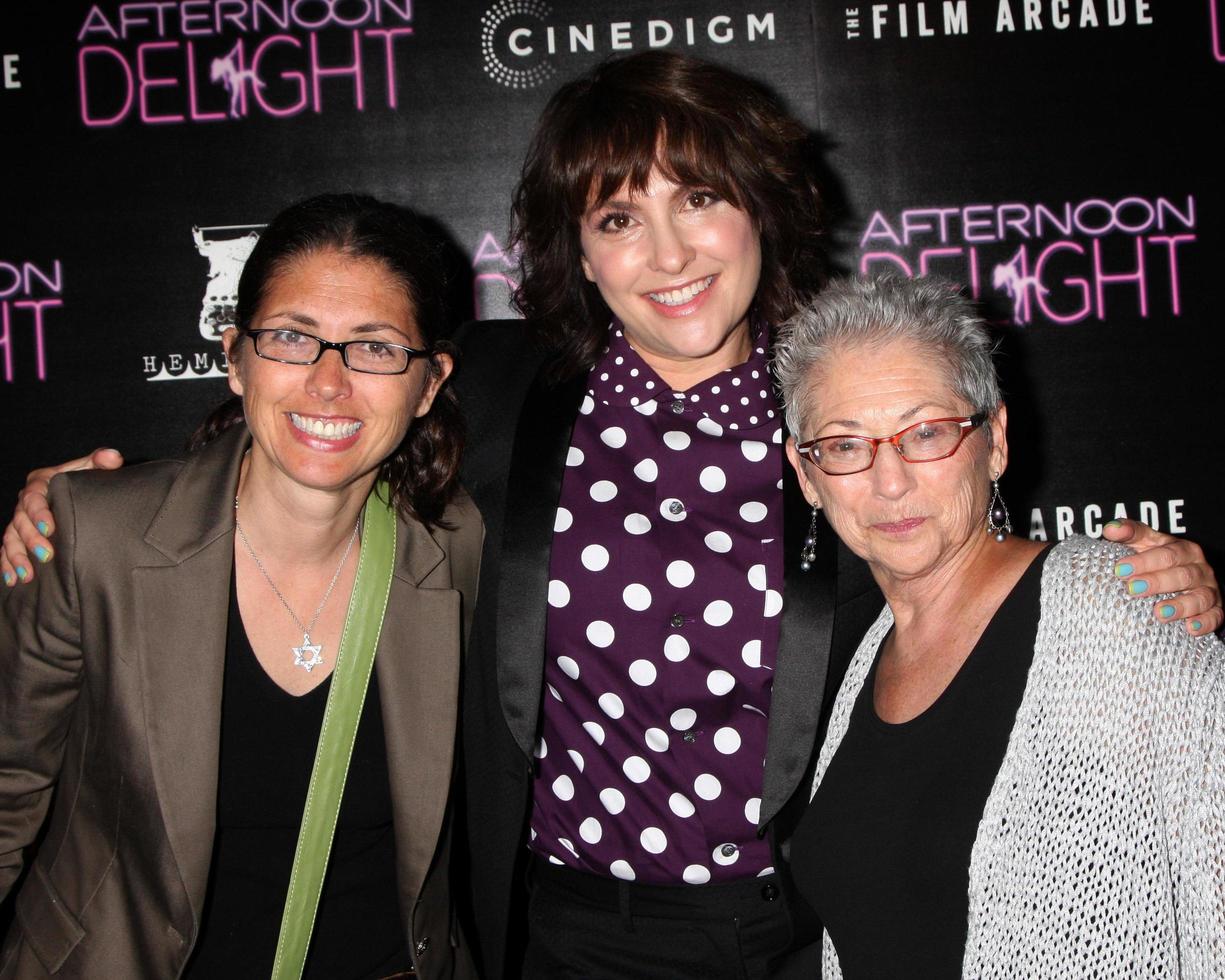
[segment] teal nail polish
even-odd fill
[[[23,566],[17,566],[15,570],[17,575],[20,580],[25,581],[29,574],[28,570]]]
[[[1193,620],[1191,624],[1192,628],[1197,631],[1202,629],[1202,622],[1198,620]]]
[[[1122,527],[1122,522],[1116,519],[1107,522],[1106,526],[1114,528]]]
[[[1149,587],[1147,581],[1140,579],[1133,579],[1128,584],[1128,589],[1131,595],[1138,595],[1147,592]]]
[[[1118,563],[1115,567],[1114,572],[1116,576],[1127,576],[1133,574],[1133,566],[1129,563]]]
[[[15,578],[11,572],[5,571],[3,574],[3,581],[6,586],[12,586],[15,582]]]
[[[1171,617],[1175,614],[1175,607],[1169,604],[1163,604],[1158,611],[1161,618],[1167,619]]]
[[[48,522],[39,520],[36,525],[36,526],[39,533],[45,536],[47,535],[49,527]]]
[[[51,552],[45,547],[40,545],[34,548],[34,555],[40,563],[45,563],[51,559]]]

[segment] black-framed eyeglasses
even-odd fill
[[[346,367],[356,372],[386,375],[402,374],[407,371],[414,358],[431,356],[434,352],[427,349],[418,349],[377,340],[353,340],[342,342],[332,342],[298,330],[278,328],[252,330],[248,332],[253,341],[255,353],[260,357],[282,363],[307,366],[315,364],[326,350],[338,351]]]
[[[931,419],[913,424],[888,437],[871,437],[848,434],[827,436],[796,444],[797,452],[829,475],[848,475],[866,470],[873,466],[879,446],[885,443],[892,444],[902,459],[909,463],[931,462],[950,457],[955,453],[967,436],[986,421],[987,415],[981,412],[972,416]]]

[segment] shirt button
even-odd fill
[[[679,614],[674,614],[670,619],[670,625],[674,628],[679,628],[683,626],[685,621],[683,616]]]
[[[674,515],[680,515],[684,510],[684,504],[678,500],[673,500],[668,505],[669,512]]]
[[[766,883],[761,890],[761,896],[765,901],[770,902],[777,900],[779,893],[778,887],[772,883]]]
[[[738,849],[736,845],[731,843],[726,843],[720,848],[721,854],[725,857],[731,857],[736,853]]]
[[[670,409],[674,414],[682,414],[685,409],[684,401],[680,398],[676,398],[671,402]]]
[[[684,732],[682,736],[683,741],[691,744],[696,742],[696,734],[692,730]]]

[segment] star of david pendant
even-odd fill
[[[294,655],[294,665],[301,667],[309,673],[317,666],[323,663],[324,659],[321,654],[322,644],[312,644],[308,633],[304,634],[302,645],[292,648]]]

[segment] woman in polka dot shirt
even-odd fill
[[[458,378],[473,441],[464,476],[488,524],[486,554],[464,705],[467,812],[477,937],[487,974],[540,977],[758,977],[794,939],[817,934],[796,910],[779,852],[809,782],[822,708],[882,601],[864,566],[825,534],[801,554],[814,515],[785,468],[782,421],[767,363],[771,329],[820,286],[818,194],[805,158],[806,133],[760,86],[721,68],[674,54],[652,52],[609,62],[557,92],[541,119],[515,199],[516,239],[526,270],[517,301],[531,322],[473,324],[461,340],[468,359]]]

